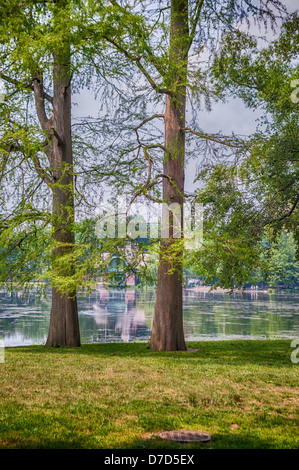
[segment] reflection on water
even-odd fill
[[[117,341],[129,342],[132,337],[136,340],[139,336],[143,339],[150,334],[146,325],[145,310],[137,307],[137,294],[135,290],[113,290],[109,291],[101,287],[96,296],[92,305],[93,311],[93,315],[90,310],[83,307],[81,311],[81,320],[80,325],[83,332],[87,331],[91,327],[84,321],[86,316],[93,316],[97,329],[92,335],[88,342],[100,342],[104,339],[105,342],[110,341]],[[83,301],[79,301],[79,308]],[[92,302],[91,298],[88,302]]]
[[[269,294],[255,291],[230,295],[223,292],[208,292],[200,287],[184,290],[184,324],[186,340],[244,339],[285,338],[299,337],[299,312],[298,305],[299,293],[277,293]],[[81,338],[82,343],[145,341],[149,339],[154,309],[155,293],[153,289],[133,290],[135,289],[111,290],[100,289],[87,297],[79,297],[78,301]],[[33,295],[25,296],[0,293],[0,338],[4,340],[5,346],[44,344],[47,336],[51,301],[50,297],[37,299]]]
[[[278,338],[283,339],[299,337],[299,295],[295,293],[275,293],[271,294],[254,291],[242,293],[238,292],[231,294],[220,292],[207,292],[203,290],[189,289],[184,292],[184,314],[187,320],[185,324],[185,335],[189,340],[206,339],[253,339]]]

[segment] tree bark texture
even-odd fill
[[[72,143],[71,130],[71,82],[70,59],[70,45],[66,42],[53,55],[54,62],[53,79],[53,113],[48,125],[51,136],[51,145],[47,152],[54,181],[51,187],[53,196],[52,211],[52,224],[54,247],[52,255],[52,269],[66,279],[74,273],[72,260],[65,266],[58,266],[59,258],[63,255],[71,253],[75,242],[74,225],[74,200]],[[63,295],[56,287],[52,287],[52,301],[49,330],[46,346],[59,346],[76,347],[80,346],[80,337],[78,313],[76,291],[70,291]],[[64,1],[57,2],[58,15],[60,5],[64,7]]]
[[[185,139],[184,130],[185,125],[186,93],[187,62],[189,32],[188,25],[188,0],[173,0],[171,13],[170,62],[171,95],[167,95],[166,99],[165,122],[165,144],[166,150],[164,160],[164,166],[163,173],[169,178],[164,178],[163,187],[163,201],[169,204],[178,203],[181,208],[181,223],[183,237],[184,170]],[[161,248],[154,316],[150,344],[150,349],[167,351],[178,350],[186,350],[183,327],[182,263],[182,252],[176,253],[174,262],[169,260],[169,256],[164,254],[170,251],[175,242],[173,224],[170,220],[169,239],[161,239]],[[162,227],[167,222],[162,213]]]

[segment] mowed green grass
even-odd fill
[[[0,448],[84,448],[127,449],[144,448],[155,449],[222,448],[226,449],[247,448],[298,448],[299,365],[291,362],[291,341],[279,340],[262,341],[221,341],[188,343],[188,347],[198,351],[164,353],[150,351],[145,343],[84,345],[79,349],[57,348],[47,348],[41,346],[5,348],[5,363],[0,365]],[[176,444],[161,440],[154,434],[160,431],[181,429],[205,431],[211,433],[211,442],[207,444]]]

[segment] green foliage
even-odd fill
[[[200,175],[201,180],[205,183],[202,190],[198,191],[198,199],[204,206],[203,235],[203,242],[202,247],[187,254],[186,264],[193,267],[197,275],[205,277],[207,284],[214,283],[216,279],[215,287],[220,285],[226,288],[239,287],[249,280],[252,272],[260,264],[260,247],[258,243],[259,237],[253,229],[252,221],[255,215],[249,202],[243,198],[243,194],[238,187],[237,168],[223,165],[217,165],[212,172],[203,171]]]
[[[202,189],[197,193],[198,200],[204,204],[204,242],[202,247],[197,253],[193,253],[189,260],[198,274],[206,277],[207,282],[217,281],[216,285],[227,287],[240,286],[245,282],[256,279],[258,271],[263,281],[272,272],[270,280],[275,283],[288,279],[287,284],[297,283],[297,265],[294,259],[294,239],[299,247],[298,226],[298,205],[299,201],[298,174],[298,136],[299,120],[298,105],[291,100],[291,81],[298,76],[298,66],[296,66],[298,35],[298,14],[293,14],[285,20],[280,37],[266,48],[261,48],[257,40],[249,35],[235,30],[230,32],[224,37],[211,69],[214,85],[222,97],[232,94],[239,97],[251,108],[261,107],[266,111],[260,127],[244,148],[245,152],[241,153],[232,161],[224,163],[206,164],[198,177],[202,183]],[[288,249],[281,246],[285,231],[293,233],[289,236]],[[271,254],[272,246],[278,242],[278,251]],[[283,261],[287,267],[285,273],[282,268]],[[265,236],[268,242],[262,242]]]
[[[49,237],[44,234],[39,230],[36,230],[28,225],[26,228],[16,230],[8,229],[0,235],[1,250],[0,251],[0,282],[9,290],[30,289],[30,282],[38,281],[44,269],[48,268],[49,258],[48,246],[49,244]],[[35,284],[31,285],[35,288],[40,287],[36,290],[42,290],[46,287],[43,283]]]
[[[293,234],[282,231],[277,241],[276,247],[274,246],[270,262],[269,271],[270,269],[269,282],[270,285],[280,285],[282,284],[288,287],[298,286],[299,282],[299,262],[296,258],[296,246]]]
[[[247,33],[236,30],[230,31],[223,40],[218,52],[215,56],[211,70],[213,82],[219,93],[225,96],[229,94],[240,97],[248,107],[253,108],[261,107],[272,114],[282,113],[286,116],[298,111],[296,105],[290,98],[292,91],[291,80],[297,78],[299,70],[296,60],[298,56],[299,18],[297,13],[293,13],[284,19],[278,39],[271,42],[267,47],[263,47],[259,40]]]
[[[244,155],[239,164],[238,174],[240,182],[248,193],[252,195],[252,204],[254,208],[254,223],[258,231],[264,227],[270,225],[273,230],[273,236],[283,228],[293,231],[295,237],[299,243],[298,232],[298,211],[299,193],[298,180],[299,170],[298,163],[299,121],[298,104],[291,99],[293,89],[292,82],[298,75],[299,71],[297,63],[298,53],[299,18],[297,13],[293,13],[284,21],[280,35],[270,46],[261,49],[255,41],[243,34],[233,32],[227,36],[220,51],[215,60],[212,70],[216,81],[221,90],[239,97],[251,108],[259,107],[265,109],[265,115],[258,130],[252,138],[248,153]]]

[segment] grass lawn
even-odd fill
[[[188,348],[197,348],[198,351],[164,353],[150,351],[144,343],[84,345],[79,349],[56,348],[47,349],[43,346],[5,348],[5,363],[0,364],[0,448],[54,448],[157,449],[222,448],[226,449],[247,448],[298,448],[299,364],[292,364],[290,357],[292,351],[288,340],[242,341],[211,341],[188,343]],[[199,430],[209,432],[213,438],[209,444],[174,444],[160,439],[153,433],[174,429]]]

